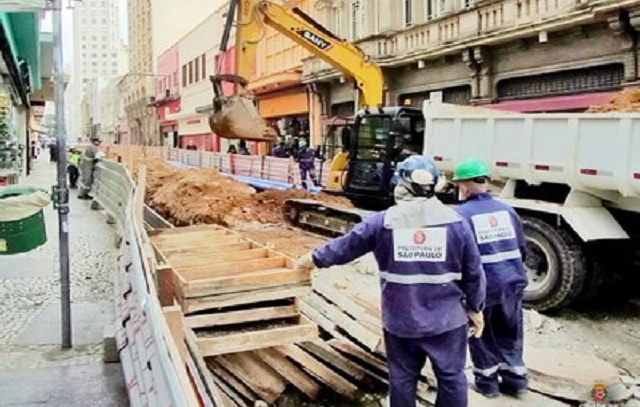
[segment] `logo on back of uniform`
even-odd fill
[[[471,218],[476,235],[476,239],[479,244],[488,243],[516,238],[515,230],[512,223],[510,215],[507,211],[492,212],[494,213],[473,215]]]
[[[414,244],[421,245],[425,243],[426,241],[426,235],[425,233],[421,231],[416,231],[413,237],[413,240]]]

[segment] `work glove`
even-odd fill
[[[482,312],[468,311],[468,316],[470,325],[469,334],[475,338],[480,338],[483,332],[485,323],[484,322],[484,317]]]
[[[298,269],[307,270],[312,270],[316,268],[316,266],[313,260],[312,252],[310,252],[306,254],[297,259],[295,263],[294,264],[294,268]]]

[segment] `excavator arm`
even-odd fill
[[[213,103],[214,111],[210,119],[210,124],[213,131],[222,137],[262,141],[274,140],[275,136],[260,117],[252,102],[238,89],[245,85],[252,72],[256,58],[257,49],[265,34],[265,26],[270,26],[344,74],[348,78],[353,81],[360,94],[359,102],[362,107],[369,109],[382,108],[384,93],[384,78],[380,67],[374,63],[355,45],[340,39],[298,8],[289,9],[269,0],[232,0],[230,4],[230,15],[234,14],[237,7],[236,44],[236,75],[220,75],[219,71],[211,78],[216,96]],[[236,86],[236,94],[230,97],[221,94],[220,81],[232,81]],[[233,19],[228,15],[221,51],[226,48]]]

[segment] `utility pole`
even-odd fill
[[[57,185],[53,188],[55,205],[58,211],[59,235],[59,251],[61,294],[62,349],[68,349],[72,347],[71,313],[70,288],[69,228],[68,218],[69,210],[69,191],[67,183],[67,169],[66,136],[64,112],[64,79],[63,56],[62,27],[62,0],[53,0],[53,26],[54,40],[53,44],[55,117],[56,122],[55,130],[59,155],[57,163]]]

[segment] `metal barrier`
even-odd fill
[[[143,226],[142,215],[136,217],[137,203],[143,202],[129,173],[123,164],[102,160],[96,167],[93,195],[95,200],[115,219],[122,239],[116,298],[117,332],[116,337],[131,406],[186,407],[201,405],[215,406],[207,395],[198,393],[202,401],[198,403],[195,391],[189,382],[189,375],[197,383],[202,381],[196,370],[187,370],[186,365],[177,361],[173,339],[166,328],[166,321],[155,291],[154,273],[145,257],[145,246],[149,241]],[[153,222],[153,213],[147,213],[149,222]],[[159,160],[166,157],[155,155]]]

